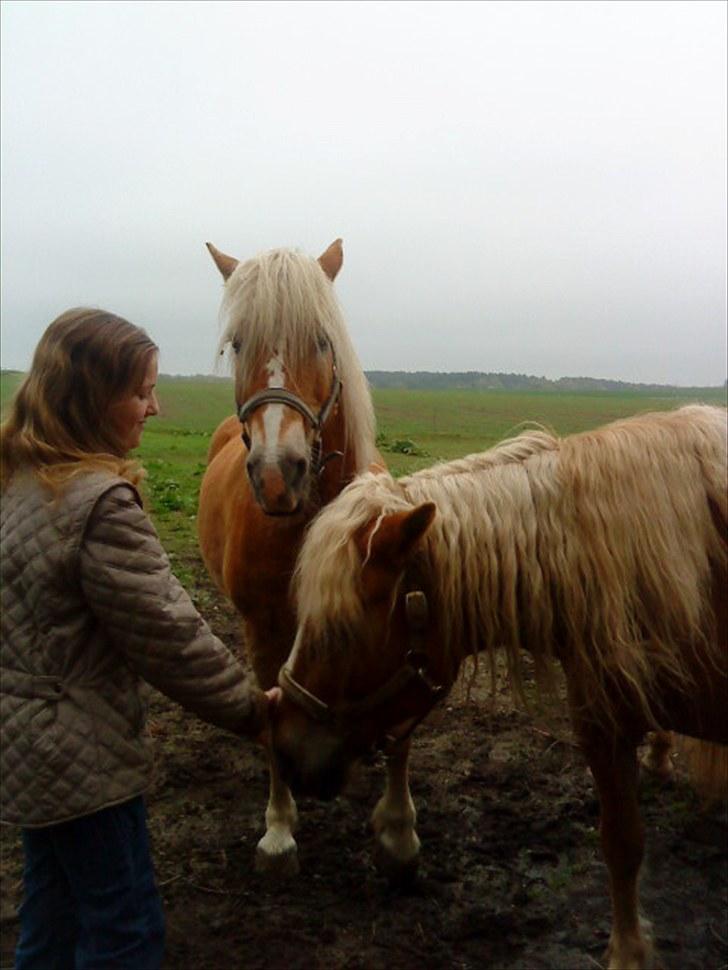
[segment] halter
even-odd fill
[[[323,428],[340,396],[342,383],[338,375],[336,359],[333,348],[329,342],[329,347],[333,358],[331,387],[327,398],[316,415],[301,397],[281,386],[268,387],[252,395],[238,408],[238,418],[242,426],[242,439],[249,452],[252,445],[247,424],[252,413],[264,405],[275,403],[283,404],[299,412],[312,427],[314,434],[311,447],[311,469],[315,475],[320,475],[328,462],[336,457],[343,457],[343,452],[333,451],[322,457],[322,442]]]
[[[284,694],[310,717],[318,722],[331,727],[336,733],[345,736],[350,735],[360,718],[382,707],[413,683],[425,690],[427,705],[423,713],[415,719],[404,735],[397,736],[386,734],[379,745],[388,756],[394,754],[397,748],[407,740],[417,726],[446,692],[445,686],[434,682],[427,669],[428,659],[423,642],[429,616],[427,599],[423,591],[417,590],[406,593],[405,606],[410,644],[404,663],[388,680],[371,694],[357,701],[332,708],[305,688],[293,676],[287,663],[279,671],[278,682]]]

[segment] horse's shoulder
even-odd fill
[[[240,436],[240,426],[239,421],[236,415],[230,415],[221,422],[213,433],[207,455],[208,466],[225,446],[233,439]]]

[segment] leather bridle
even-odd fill
[[[316,415],[302,398],[284,387],[278,386],[265,388],[249,397],[238,409],[238,418],[242,426],[242,439],[249,452],[251,448],[251,440],[248,428],[248,422],[251,415],[262,406],[275,403],[282,404],[295,410],[309,423],[314,432],[311,447],[310,467],[314,475],[320,475],[328,462],[336,457],[344,457],[341,451],[333,451],[322,457],[322,441],[323,429],[339,398],[342,387],[342,382],[338,375],[336,359],[333,347],[329,344],[332,356],[332,378],[329,394]]]
[[[424,648],[424,638],[428,626],[429,614],[427,599],[422,589],[406,593],[405,606],[410,645],[404,664],[395,671],[388,680],[373,692],[360,700],[332,707],[321,700],[299,683],[293,676],[287,663],[279,671],[278,683],[286,697],[312,719],[327,726],[335,733],[345,738],[354,733],[362,717],[376,712],[413,684],[425,692],[426,707],[402,735],[385,734],[378,745],[388,755],[394,754],[397,748],[407,740],[416,727],[446,692],[446,686],[434,682],[428,671],[428,655]]]

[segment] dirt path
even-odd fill
[[[267,772],[260,752],[206,726],[155,694],[150,725],[159,750],[159,775],[149,800],[152,838],[168,921],[167,970],[284,970],[324,968],[411,970],[425,968],[584,968],[601,966],[610,924],[605,872],[596,835],[598,809],[591,781],[562,716],[553,715],[547,726],[514,709],[503,695],[492,715],[482,698],[451,697],[440,715],[417,731],[412,760],[412,791],[418,810],[422,855],[421,872],[409,891],[392,890],[373,868],[368,817],[381,791],[383,773],[379,766],[362,767],[348,792],[330,805],[301,801],[298,839],[302,873],[290,885],[268,885],[252,870],[267,792]],[[666,970],[728,967],[728,826],[724,807],[701,813],[695,795],[680,781],[661,788],[646,781],[641,792],[649,842],[642,882],[642,904],[652,923]],[[20,851],[17,831],[4,829],[1,836],[1,890],[2,968],[11,968],[20,890]],[[222,607],[217,630],[230,635],[233,621]]]

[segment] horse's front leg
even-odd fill
[[[270,784],[269,799],[265,814],[266,832],[257,845],[256,856],[256,869],[260,872],[280,877],[289,877],[297,874],[299,870],[297,844],[293,836],[298,820],[298,815],[296,805],[289,789],[282,780],[274,757],[269,757]]]
[[[394,882],[405,882],[411,880],[416,873],[419,859],[420,841],[415,830],[416,812],[409,788],[408,777],[408,763],[410,744],[409,739],[397,747],[396,751],[387,758],[387,779],[384,793],[374,809],[371,820],[376,838],[376,855],[378,868]]]
[[[638,877],[644,851],[644,829],[639,810],[638,797],[638,764],[636,747],[627,745],[608,737],[600,737],[585,745],[585,752],[597,787],[601,810],[600,832],[603,851],[609,874],[613,916],[613,923],[608,952],[608,970],[644,970],[652,965],[652,948],[649,938],[645,938],[638,911]]]

